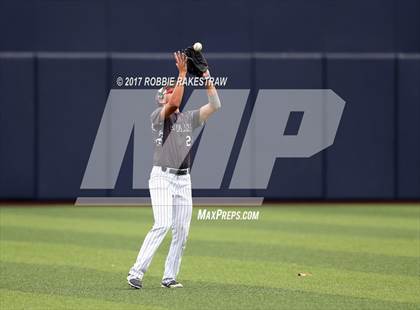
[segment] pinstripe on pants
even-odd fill
[[[179,271],[182,256],[186,243],[191,219],[192,209],[191,178],[189,174],[185,175],[175,175],[167,172],[163,172],[160,167],[153,167],[149,181],[149,188],[152,204],[154,219],[154,224],[152,228],[146,236],[141,247],[134,266],[130,269],[130,273],[129,277],[137,277],[142,279],[156,251],[160,245],[169,229],[172,229],[172,240],[165,264],[165,269],[163,279],[175,279]]]

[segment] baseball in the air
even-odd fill
[[[193,49],[198,52],[202,50],[202,44],[200,42],[196,42],[193,46]]]

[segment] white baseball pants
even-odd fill
[[[153,166],[149,181],[149,188],[153,210],[154,224],[152,228],[148,233],[145,238],[138,254],[136,262],[130,270],[129,277],[136,277],[142,279],[149,266],[156,251],[160,245],[168,231],[172,228],[172,240],[166,260],[163,279],[176,279],[180,267],[182,255],[185,248],[191,220],[192,210],[192,204],[191,181],[190,174],[182,175],[176,175],[172,174],[167,171],[163,172],[160,167]]]

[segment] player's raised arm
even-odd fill
[[[219,99],[217,91],[214,85],[211,81],[212,80],[208,79],[206,84],[208,99],[208,103],[200,108],[200,122],[204,122],[205,121],[215,112],[220,109],[221,105],[220,99]],[[208,70],[203,76],[210,78]]]
[[[184,54],[180,52],[176,52],[174,55],[176,62],[177,67],[179,72],[177,82],[171,96],[168,101],[163,107],[161,111],[161,118],[167,118],[178,109],[182,101],[184,90],[184,86],[182,82],[186,76],[187,70],[187,59]]]

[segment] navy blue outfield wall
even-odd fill
[[[386,200],[419,200],[420,194],[420,54],[302,54],[226,54],[231,59],[225,59],[220,54],[216,57],[209,54],[209,63],[214,65],[214,75],[229,75],[231,88],[251,88],[251,97],[261,88],[332,89],[347,102],[334,145],[308,159],[277,159],[265,196],[272,199],[349,200],[361,199]],[[134,55],[97,53],[68,54],[64,53],[0,53],[0,199],[64,200],[73,199],[80,195],[80,185],[111,85],[117,75],[126,75],[144,72],[165,76],[176,73],[172,61],[145,54]],[[132,142],[127,152],[115,191],[103,191],[102,195],[130,195],[132,180]]]
[[[214,0],[146,1],[122,0],[0,0],[0,199],[56,200],[73,199],[80,194],[79,188],[109,91],[118,75],[129,76],[143,73],[166,76],[175,72],[172,60],[158,56],[198,41],[205,43],[205,52],[217,55],[209,58],[213,74],[229,76],[229,88],[246,88],[251,90],[233,152],[237,155],[257,91],[263,88],[332,89],[347,102],[334,145],[308,159],[286,158],[276,160],[267,190],[262,193],[254,190],[241,192],[253,195],[260,194],[272,199],[348,200],[360,199],[407,200],[420,199],[420,0]],[[132,138],[115,189],[92,194],[115,196],[132,195]],[[228,195],[236,193],[227,190],[234,168],[235,156],[231,156],[222,184],[221,194]]]
[[[420,1],[416,0],[253,0],[181,0],[177,1],[167,0],[153,1],[117,0],[0,0],[0,51],[108,51],[131,52],[164,52],[173,50],[175,46],[184,46],[194,40],[205,42],[207,51],[212,52],[353,52],[420,52]]]

